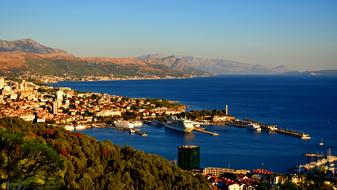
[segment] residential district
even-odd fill
[[[61,127],[78,126],[90,127],[101,126],[106,123],[117,120],[151,120],[161,118],[172,115],[177,115],[185,112],[186,106],[172,101],[154,99],[134,98],[129,98],[101,93],[81,92],[69,88],[40,85],[24,80],[8,80],[4,77],[0,77],[0,117],[19,117],[26,121],[38,123],[48,123],[52,125],[57,125]],[[208,167],[200,169],[199,165],[200,159],[200,148],[196,146],[182,146],[178,148],[178,166],[195,174],[201,174],[205,176],[212,185],[213,189],[245,190],[252,189],[284,189],[308,187],[319,184],[320,187],[326,187],[326,189],[336,189],[336,176],[320,175],[323,174],[332,173],[325,170],[318,170],[314,167],[309,169],[314,172],[303,175],[298,173],[290,174],[277,174],[264,169],[246,170],[237,170],[229,168],[220,168]],[[228,116],[224,118],[234,119]],[[214,119],[219,120],[218,116]]]

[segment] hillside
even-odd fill
[[[157,64],[148,64],[136,58],[118,58],[96,57],[77,57],[70,54],[63,50],[51,48],[40,44],[30,39],[8,41],[0,40],[0,74],[29,75],[29,76],[38,75],[46,75],[62,77],[63,76],[71,76],[79,78],[85,76],[105,76],[128,77],[132,76],[147,77],[149,76],[162,77],[170,76],[175,77],[181,77],[193,75],[204,75],[208,73],[202,72],[195,69],[184,71],[175,70],[169,67]]]
[[[16,118],[1,118],[0,124],[0,188],[4,188],[5,184],[9,180],[11,189],[31,189],[80,189],[84,190],[88,189],[130,189],[163,189],[184,189],[188,190],[201,189],[209,189],[207,181],[202,176],[193,176],[189,173],[175,166],[171,166],[168,161],[159,156],[137,151],[129,147],[121,147],[113,144],[109,141],[104,141],[100,142],[93,138],[79,133],[73,133],[57,127],[49,126],[43,124],[35,125]]]

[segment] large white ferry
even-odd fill
[[[194,127],[193,122],[191,120],[183,119],[179,119],[176,117],[171,117],[169,120],[168,119],[164,125],[164,127],[171,129],[188,133],[193,131]]]

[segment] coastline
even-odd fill
[[[133,81],[152,80],[166,80],[183,79],[202,78],[204,78],[213,77],[217,75],[211,75],[207,76],[195,76],[177,77],[132,77],[122,78],[118,77],[116,78],[114,77],[106,79],[107,78],[101,79],[91,79],[85,78],[86,79],[81,79],[67,80],[69,79],[59,80],[43,81],[43,84],[53,84],[61,82],[90,82],[109,81]]]

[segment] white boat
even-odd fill
[[[119,121],[114,121],[114,125],[117,127],[124,128],[133,129],[134,127],[134,125],[128,121],[121,120]]]
[[[67,125],[63,127],[65,128],[65,129],[69,131],[74,131],[75,129],[73,125]]]
[[[193,122],[194,127],[200,127],[201,126],[199,122]]]
[[[171,129],[188,133],[192,132],[194,128],[193,122],[191,120],[183,119],[179,119],[176,117],[171,117],[169,120],[168,119],[164,125],[164,127]]]
[[[269,133],[273,133],[277,131],[278,129],[276,125],[271,125],[269,126],[268,127]]]
[[[74,127],[76,131],[77,130],[83,130],[87,128],[87,126],[83,125],[78,125]]]
[[[250,129],[251,129],[257,132],[261,132],[262,130],[259,124],[255,123],[252,123],[248,125],[251,126],[247,128]]]
[[[139,127],[143,126],[143,122],[141,121],[131,121],[130,123],[135,127]]]
[[[320,146],[324,146],[324,143],[322,138],[319,144]]]
[[[131,134],[135,133],[135,130],[133,129],[129,129],[129,133]]]
[[[312,138],[308,135],[310,134],[307,134],[303,133],[301,139],[306,140],[310,140]]]

